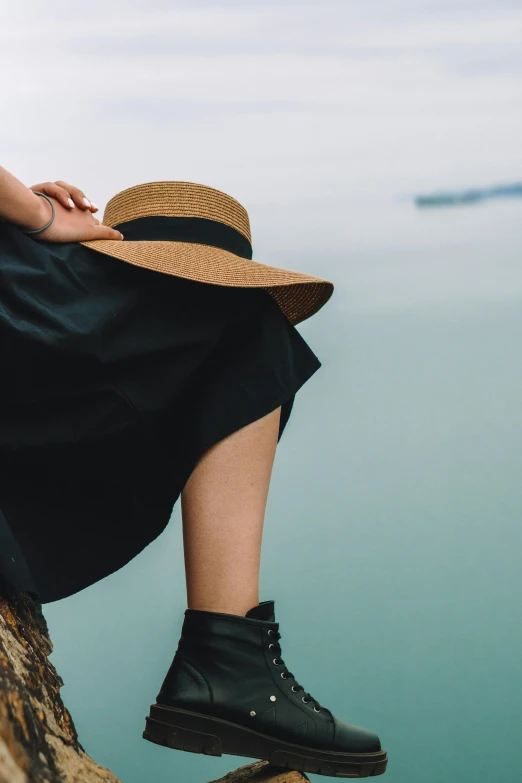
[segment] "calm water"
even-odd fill
[[[338,286],[331,301],[318,315],[298,327],[324,365],[297,395],[294,410],[276,457],[264,535],[261,599],[275,599],[284,660],[304,687],[342,719],[376,730],[389,754],[388,783],[425,783],[515,780],[519,773],[522,631],[520,556],[522,535],[522,375],[520,357],[522,329],[521,201],[421,213],[399,201],[370,206],[351,205],[349,226],[340,212],[332,216],[336,242],[320,237],[306,255],[265,258],[268,263],[324,273]],[[141,739],[144,720],[175,650],[186,604],[180,519],[178,507],[166,532],[125,569],[71,599],[46,607],[55,652],[52,659],[65,679],[63,694],[87,751],[128,783],[205,783],[248,761],[231,757],[216,759],[158,748]]]

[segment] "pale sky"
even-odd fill
[[[395,220],[371,229],[365,209],[382,210],[405,195],[445,188],[509,182],[522,179],[522,7],[513,0],[444,1],[438,0],[355,0],[221,2],[160,0],[96,0],[82,5],[59,1],[0,0],[0,86],[2,98],[0,141],[2,164],[29,185],[48,179],[64,179],[82,187],[101,208],[115,192],[141,182],[165,179],[196,181],[223,190],[238,199],[250,213],[256,261],[284,265],[279,253],[290,255],[293,269],[328,274],[339,273],[332,255],[352,254],[372,235],[375,242],[389,241],[398,231],[402,242],[411,243],[412,227]]]

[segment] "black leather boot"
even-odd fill
[[[267,760],[275,766],[336,777],[364,777],[384,773],[388,759],[377,735],[366,729],[339,721],[328,709],[321,705],[298,683],[281,658],[279,624],[274,621],[274,601],[263,601],[244,616],[187,609],[176,654],[148,718],[143,736],[153,742],[176,749],[219,756],[227,754]]]

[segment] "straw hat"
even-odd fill
[[[184,278],[217,285],[239,287],[259,287],[267,290],[293,324],[301,322],[317,312],[328,301],[335,287],[330,281],[309,275],[263,264],[253,260],[249,219],[246,211],[241,204],[227,194],[207,186],[188,182],[159,181],[138,185],[119,192],[106,205],[102,223],[120,230],[125,240],[90,240],[79,243],[95,250],[135,265]]]

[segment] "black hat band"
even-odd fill
[[[243,258],[251,260],[253,253],[251,244],[245,236],[235,229],[223,223],[206,218],[192,217],[149,216],[135,219],[112,226],[123,234],[125,241],[167,241],[190,242],[213,246],[230,252]]]

